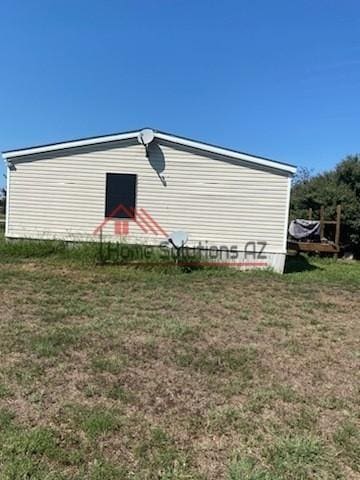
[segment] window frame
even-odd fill
[[[104,218],[109,219],[113,219],[123,221],[137,220],[136,219],[137,191],[138,181],[138,175],[133,173],[108,172],[106,172],[105,177],[105,207]],[[125,212],[122,212],[124,216],[119,216],[115,215],[111,216],[110,215],[117,207],[117,206],[113,208],[109,213],[108,208],[109,184],[109,176],[123,176],[123,177],[127,176],[133,178],[133,193],[134,205],[130,207],[127,206],[127,208],[131,208],[133,210],[133,214],[131,217],[125,216]]]

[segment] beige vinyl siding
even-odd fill
[[[127,142],[92,148],[80,148],[69,151],[35,155],[14,161],[16,170],[11,170],[7,236],[12,237],[39,238],[58,238],[68,240],[76,240],[92,238],[94,230],[104,219],[106,173],[126,173],[137,174],[137,208],[144,208],[162,227],[167,233],[181,229],[189,233],[190,245],[196,245],[199,241],[214,245],[237,246],[241,251],[248,241],[267,241],[267,252],[284,253],[285,249],[284,235],[286,227],[288,203],[288,175],[263,167],[255,168],[244,162],[210,156],[163,143],[146,159],[144,146]],[[128,241],[158,244],[162,239],[160,235],[146,234],[131,220]],[[104,227],[104,236],[112,239],[114,232],[113,220]],[[165,187],[155,168],[166,166],[160,174],[166,183]]]

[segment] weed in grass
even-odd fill
[[[71,417],[76,425],[80,427],[88,436],[89,438],[94,440],[103,435],[118,430],[122,423],[122,418],[118,410],[111,409],[98,406],[93,408],[89,408],[78,405],[72,405],[67,407]]]
[[[280,312],[281,314],[281,309],[280,309],[278,304],[272,299],[270,300],[264,300],[264,302],[262,305],[262,309],[263,313],[267,316],[276,317]]]
[[[15,417],[14,413],[9,410],[5,408],[1,408],[0,411],[0,432],[8,428],[12,423],[12,422]]]
[[[101,397],[119,401],[123,403],[128,403],[135,399],[135,395],[118,382],[117,380],[113,381],[107,376],[100,374],[94,378],[94,383],[90,383],[88,382],[82,387],[82,391],[87,398],[94,398]]]
[[[348,420],[341,425],[337,430],[334,435],[334,441],[339,451],[339,455],[344,459],[344,462],[348,464],[354,471],[360,472],[360,427]]]
[[[103,434],[117,430],[121,424],[119,418],[118,414],[108,410],[100,409],[94,409],[86,414],[86,417],[82,419],[81,426],[84,431],[88,434],[90,438],[96,438]]]
[[[88,447],[84,441],[77,437],[75,433],[71,432],[67,432],[61,435],[61,445],[59,440],[59,445],[57,450],[56,457],[54,460],[65,467],[77,467],[81,469],[84,465],[86,463],[88,451],[87,452]]]
[[[281,328],[285,330],[289,330],[292,326],[290,321],[276,317],[270,317],[263,320],[258,325],[263,326],[277,328]]]
[[[261,414],[266,407],[268,408],[270,407],[270,403],[273,398],[269,392],[263,391],[258,391],[248,400],[245,406],[246,409],[254,414]]]
[[[242,309],[238,314],[240,320],[244,320],[245,321],[249,320],[251,317],[251,313],[252,313],[250,309],[248,308],[242,308]],[[234,307],[235,308],[237,308],[237,304],[235,302]]]
[[[10,389],[5,384],[1,383],[0,384],[0,398],[4,398],[12,396],[12,393]]]
[[[82,387],[82,391],[85,397],[90,398],[101,396],[102,390],[98,385],[88,384],[86,384],[86,385]]]
[[[254,416],[248,416],[241,408],[228,407],[218,409],[211,411],[206,420],[206,428],[209,433],[222,435],[228,432],[238,432],[245,439],[254,434],[257,428],[256,419]]]
[[[54,294],[51,294],[51,303],[48,305],[44,305],[40,312],[39,311],[41,320],[47,323],[57,323],[65,321],[71,321],[73,317],[78,318],[93,318],[96,313],[94,307],[91,302],[82,300],[79,298],[72,298],[68,301],[66,305],[61,304],[57,305],[53,303],[54,298]],[[63,303],[62,297],[58,300]]]
[[[149,434],[138,446],[136,450],[136,456],[138,460],[140,469],[137,477],[139,480],[145,478],[153,480],[157,479],[162,480],[180,480],[193,479],[197,478],[189,473],[190,468],[187,456],[176,448],[175,443],[161,428],[155,428],[150,430]]]
[[[254,372],[248,372],[246,369],[245,374],[238,375],[236,374],[232,375],[230,380],[216,383],[216,391],[220,394],[224,396],[224,398],[229,399],[233,397],[233,396],[237,396],[246,392],[254,376]]]
[[[134,395],[130,392],[126,390],[120,385],[114,385],[107,389],[106,393],[107,397],[114,400],[118,400],[124,403],[127,403],[134,399]]]
[[[252,378],[252,367],[257,357],[257,353],[255,348],[247,347],[241,347],[234,349],[228,349],[220,350],[219,348],[209,347],[205,350],[202,350],[194,348],[182,354],[178,354],[175,359],[178,365],[182,367],[187,367],[210,375],[228,372],[237,372],[248,378]]]
[[[260,466],[256,460],[248,457],[240,457],[234,459],[231,463],[229,469],[227,480],[280,480],[280,478],[273,476],[264,468]]]
[[[116,375],[122,372],[128,363],[128,358],[125,354],[118,354],[109,356],[99,355],[92,359],[91,364],[93,371],[106,372]]]
[[[189,340],[197,338],[200,330],[199,326],[193,326],[185,323],[184,320],[170,317],[160,316],[156,322],[157,326],[152,325],[152,329],[157,327],[157,331],[160,336],[171,338],[175,340]]]
[[[52,306],[48,305],[44,306],[39,313],[39,316],[42,321],[48,323],[53,323],[53,324],[62,322],[63,321],[67,318],[67,313],[66,309],[62,306],[51,305]]]
[[[305,432],[306,431],[311,431],[316,427],[318,419],[318,411],[311,405],[302,405],[296,413],[289,418],[286,422],[287,424],[292,430]]]
[[[323,408],[333,410],[338,410],[338,411],[346,409],[348,405],[346,400],[345,399],[329,395],[331,396],[326,396],[320,399],[319,400],[319,405]]]
[[[283,342],[283,346],[289,351],[289,353],[296,355],[303,355],[304,353],[304,348],[298,340],[294,338],[289,338],[289,339]]]
[[[127,470],[123,467],[116,466],[104,460],[96,460],[93,464],[90,469],[90,480],[125,480],[129,479],[129,475]]]
[[[246,409],[254,413],[258,414],[262,413],[265,408],[270,408],[275,400],[280,400],[289,403],[293,402],[297,400],[297,396],[295,392],[288,386],[283,385],[279,385],[266,389],[262,388],[255,391],[250,397],[245,406]]]
[[[44,365],[38,363],[33,359],[29,361],[18,362],[15,366],[10,368],[6,370],[7,375],[12,378],[20,385],[24,387],[28,387],[33,386],[35,382],[39,380],[43,375],[45,370]]]
[[[157,358],[158,356],[159,341],[156,335],[147,335],[141,344],[141,356],[140,361],[144,359],[145,358]]]
[[[73,327],[59,327],[45,334],[33,336],[30,340],[30,349],[40,357],[49,357],[56,356],[65,351],[76,344],[80,336],[80,330]]]
[[[301,400],[298,394],[297,393],[291,386],[282,384],[284,385],[279,385],[275,387],[274,386],[275,395],[283,401],[289,403],[295,402]]]

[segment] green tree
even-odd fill
[[[337,203],[342,205],[342,230],[341,239],[344,244],[350,244],[357,255],[360,255],[360,155],[352,155],[347,157],[338,164],[335,169],[324,173],[313,176],[304,173],[294,179],[291,200],[291,218],[307,218],[307,210],[311,207],[314,211],[318,211],[323,204],[325,210],[325,217],[335,219]]]

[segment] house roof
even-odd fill
[[[155,139],[161,140],[197,150],[245,161],[249,163],[268,167],[285,172],[290,174],[294,174],[296,170],[295,166],[266,158],[218,146],[156,130],[153,130]],[[104,143],[116,142],[124,140],[128,140],[137,138],[142,129],[133,131],[80,139],[44,145],[25,148],[3,152],[3,156],[6,160],[10,160],[25,156],[58,151],[71,148],[76,148],[85,146],[98,145]]]

